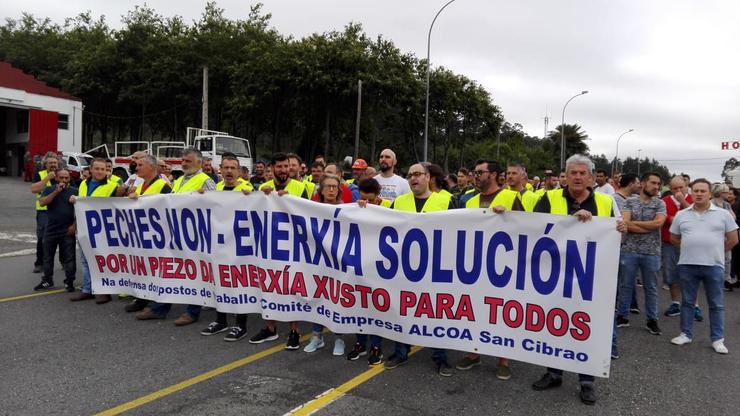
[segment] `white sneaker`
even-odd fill
[[[720,354],[728,354],[728,350],[724,344],[724,339],[722,339],[712,342],[712,346],[715,351],[716,352]]]
[[[335,341],[334,345],[333,354],[335,356],[343,356],[345,352],[345,344],[342,338],[336,338]]]
[[[675,345],[682,345],[687,344],[692,342],[692,339],[688,337],[685,333],[681,333],[680,335],[676,337],[671,340],[671,343]]]
[[[319,349],[324,347],[325,345],[322,337],[315,335],[313,335],[309,343],[305,346],[303,351],[307,353],[311,353],[314,352]]]

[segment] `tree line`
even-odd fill
[[[208,3],[199,19],[188,24],[180,16],[164,17],[151,8],[138,6],[123,16],[121,29],[113,29],[104,18],[82,13],[60,24],[24,13],[19,19],[8,19],[0,29],[0,59],[46,82],[82,99],[85,107],[83,118],[83,149],[118,140],[184,140],[186,126],[201,126],[202,67],[209,66],[209,128],[248,138],[257,157],[264,158],[278,150],[292,150],[308,160],[321,153],[334,160],[353,154],[357,110],[358,80],[362,80],[362,104],[359,154],[373,164],[382,147],[395,149],[403,166],[422,159],[427,61],[398,49],[389,38],[367,36],[360,24],[350,23],[340,31],[317,33],[298,39],[283,35],[269,25],[272,17],[255,4],[245,19],[228,19],[215,2]],[[543,139],[525,134],[520,125],[507,122],[490,93],[477,82],[443,67],[432,67],[430,85],[429,159],[449,170],[470,165],[482,155],[504,161],[519,161],[536,173],[559,167],[561,125]],[[588,153],[587,134],[577,125],[565,125],[567,153]]]

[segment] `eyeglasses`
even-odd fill
[[[474,171],[473,174],[475,177],[479,177],[483,175],[485,173],[489,173],[492,171],[483,171],[477,170],[479,171]]]
[[[412,179],[418,178],[426,174],[425,172],[415,172],[411,173],[408,173],[407,178],[408,179]]]

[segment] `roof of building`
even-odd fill
[[[34,94],[48,96],[70,100],[79,101],[82,100],[64,92],[57,88],[52,87],[30,75],[27,74],[21,70],[14,67],[8,63],[0,61],[0,87],[21,90]]]

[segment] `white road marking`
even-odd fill
[[[0,258],[29,255],[34,254],[35,254],[37,249],[33,248],[31,249],[26,249],[12,252],[4,253],[0,254]]]

